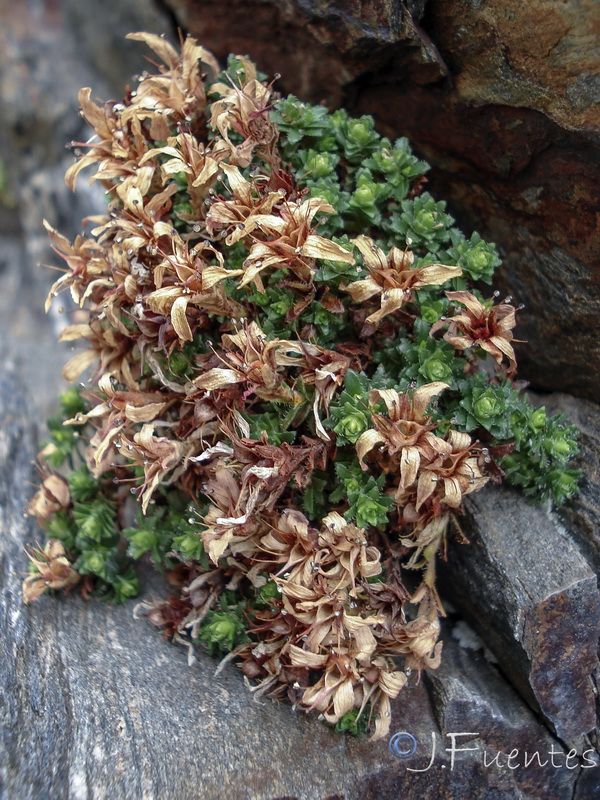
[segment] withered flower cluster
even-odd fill
[[[92,218],[92,232],[71,242],[47,225],[51,242],[68,267],[52,288],[48,301],[67,290],[78,309],[78,322],[63,329],[60,341],[84,343],[66,364],[63,375],[71,384],[87,374],[82,407],[64,426],[81,432],[85,467],[69,482],[50,470],[30,509],[44,523],[67,513],[80,527],[68,549],[55,539],[34,557],[36,572],[25,580],[25,600],[35,599],[45,588],[69,588],[83,575],[106,576],[108,550],[91,546],[96,525],[121,524],[119,513],[133,494],[150,521],[176,497],[191,505],[187,549],[172,542],[159,555],[183,580],[181,599],[151,611],[151,619],[177,633],[226,638],[255,694],[288,698],[298,710],[315,711],[334,724],[351,713],[375,719],[374,739],[384,737],[390,727],[390,702],[408,682],[408,674],[439,664],[441,606],[435,587],[435,555],[444,550],[447,531],[465,496],[486,484],[489,451],[437,405],[441,397],[456,390],[456,378],[473,376],[483,355],[491,354],[501,381],[514,370],[514,308],[507,302],[494,307],[470,292],[461,263],[442,263],[401,234],[386,251],[367,234],[375,229],[357,211],[337,237],[319,232],[340,208],[301,181],[322,162],[300,171],[290,165],[278,95],[245,58],[222,74],[212,54],[187,37],[179,53],[160,36],[131,34],[151,47],[161,63],[119,102],[95,103],[88,88],[80,91],[81,112],[95,132],[65,178],[73,189],[81,170],[92,166],[108,197],[107,215]],[[439,319],[414,348],[423,365],[416,380],[399,381],[378,351],[415,334],[419,311],[435,296],[456,313]],[[337,143],[351,154],[337,168],[355,173],[351,143],[364,134],[349,122],[341,124]],[[243,636],[234,639],[230,613],[232,591],[244,599]],[[435,379],[441,352],[451,363],[450,373]],[[131,539],[141,552],[141,533],[156,541],[142,523]],[[76,560],[85,534],[88,550]],[[432,335],[447,327],[442,341]]]

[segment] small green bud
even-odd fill
[[[542,430],[545,426],[547,421],[546,412],[545,408],[541,408],[534,411],[533,412],[530,417],[530,424],[533,429],[537,431]]]
[[[355,413],[347,413],[333,429],[336,434],[343,436],[353,443],[355,443],[359,437],[368,427],[368,422],[365,413],[359,411]]]
[[[477,416],[481,418],[488,418],[494,416],[498,413],[498,405],[495,398],[484,395],[474,403],[474,409]]]
[[[376,520],[379,518],[380,507],[377,502],[367,498],[359,498],[357,505],[357,518],[367,521],[369,524],[373,525],[377,524]]]
[[[368,184],[364,184],[357,188],[353,195],[357,205],[364,207],[373,207],[376,199],[374,188],[374,186]]]
[[[468,254],[466,259],[468,267],[475,273],[482,273],[489,268],[493,260],[491,255],[481,248],[476,248]]]
[[[83,555],[84,561],[84,567],[86,571],[99,575],[105,570],[105,557],[103,553],[97,552],[88,552]]]
[[[360,483],[355,479],[351,478],[344,481],[345,488],[348,494],[354,494],[360,491]]]
[[[274,581],[269,581],[262,587],[261,587],[258,594],[260,599],[263,603],[267,604],[271,601],[279,596],[278,584]]]
[[[449,365],[444,361],[438,358],[432,357],[423,363],[420,372],[430,381],[442,381],[450,377],[452,371]]]
[[[546,438],[544,442],[544,447],[549,454],[560,458],[569,454],[573,449],[576,444],[572,441],[560,436],[556,436],[552,438]]]
[[[422,306],[420,310],[422,318],[427,322],[432,324],[437,321],[439,317],[434,307],[430,306]]]
[[[230,619],[226,618],[222,618],[212,623],[211,628],[211,633],[214,638],[223,641],[236,633],[236,624]]]
[[[416,232],[422,235],[430,232],[435,227],[437,218],[435,212],[425,211],[421,211],[415,218],[413,225]]]
[[[331,173],[333,166],[332,161],[326,154],[318,154],[314,159],[312,163],[312,172],[317,177],[325,177]]]
[[[364,122],[357,120],[351,122],[348,127],[348,137],[355,140],[359,144],[368,143],[371,132]]]

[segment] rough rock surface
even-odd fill
[[[600,363],[597,323],[600,305],[598,201],[596,188],[600,180],[600,66],[600,5],[593,0],[534,0],[516,5],[505,0],[440,0],[313,3],[306,0],[164,0],[179,22],[222,56],[231,50],[250,54],[266,72],[282,72],[281,88],[311,100],[339,104],[374,116],[388,135],[406,135],[434,166],[430,184],[433,194],[445,198],[463,226],[497,242],[505,259],[499,285],[528,307],[519,331],[528,344],[520,348],[521,372],[541,387],[596,399],[600,372],[589,369],[590,360]]]
[[[597,663],[598,632],[600,628],[600,599],[595,575],[567,533],[559,528],[544,509],[530,504],[518,493],[493,486],[472,495],[466,500],[468,546],[454,545],[442,575],[441,587],[474,625],[494,653],[500,666],[518,690],[550,723],[563,741],[574,741],[595,727],[595,696],[592,689],[591,677]]]
[[[61,318],[56,307],[48,318],[43,314],[43,299],[56,274],[38,264],[57,264],[42,223],[44,218],[67,235],[78,234],[82,217],[97,212],[103,205],[102,191],[81,180],[75,196],[64,185],[64,174],[73,157],[64,148],[71,140],[83,141],[90,135],[78,114],[77,93],[82,85],[91,85],[98,96],[121,95],[123,83],[145,64],[140,48],[130,45],[113,47],[134,26],[160,31],[166,22],[142,0],[125,3],[53,3],[36,0],[20,3],[0,0],[0,215],[0,275],[3,281],[0,296],[0,346],[4,364],[17,367],[30,390],[38,420],[43,422],[60,386],[60,366],[66,359],[56,344],[56,330],[70,320]],[[105,47],[104,68],[99,70],[93,60],[99,46]]]

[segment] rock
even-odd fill
[[[563,742],[575,742],[595,727],[595,698],[590,678],[596,666],[600,623],[600,599],[595,575],[565,530],[558,526],[546,510],[531,504],[515,492],[494,486],[467,497],[465,530],[470,541],[469,545],[452,544],[447,562],[441,570],[441,589],[461,611],[493,652],[501,669],[520,693],[535,710],[539,710]]]
[[[594,400],[598,395],[599,373],[588,365],[600,362],[597,322],[600,309],[599,246],[596,187],[600,179],[600,145],[597,53],[600,46],[600,7],[592,0],[568,0],[559,4],[538,0],[516,6],[503,0],[431,0],[427,2],[311,3],[304,0],[219,1],[165,0],[178,22],[222,58],[230,51],[250,54],[264,71],[282,73],[281,87],[306,99],[345,106],[356,113],[372,113],[386,135],[405,135],[433,165],[429,187],[437,198],[445,199],[467,233],[475,229],[499,245],[505,263],[499,276],[500,288],[528,306],[520,318],[519,337],[528,341],[519,351],[522,376],[532,380],[538,388],[565,391]]]
[[[425,679],[434,720],[417,721],[410,706],[404,705],[400,724],[394,725],[398,751],[415,752],[406,758],[399,758],[396,767],[389,767],[377,773],[377,781],[369,785],[366,777],[358,794],[361,800],[378,800],[383,797],[400,797],[412,800],[422,797],[463,797],[499,800],[525,798],[572,798],[575,788],[592,773],[599,762],[598,756],[588,744],[585,749],[587,769],[577,769],[578,758],[550,734],[498,671],[482,654],[463,649],[452,640],[447,625],[442,664],[437,670],[429,672]]]
[[[9,159],[6,165],[18,191],[20,179],[30,172],[56,163],[64,153],[66,144],[85,133],[78,113],[77,92],[83,86],[92,86],[94,96],[106,99],[122,95],[124,84],[132,82],[132,76],[147,64],[143,50],[133,43],[124,41],[125,35],[138,25],[161,34],[168,25],[165,19],[141,0],[130,0],[126,3],[110,0],[102,4],[62,0],[53,4],[37,0],[22,4],[1,0],[3,26],[0,35],[2,71],[0,81],[0,139],[4,153],[18,154],[18,159]]]
[[[121,95],[125,83],[146,64],[142,47],[122,39],[134,27],[162,32],[168,25],[165,17],[141,1],[95,3],[48,3],[36,0],[23,4],[0,0],[3,24],[0,33],[0,174],[4,176],[0,181],[0,273],[2,277],[0,345],[4,363],[20,372],[31,392],[40,429],[54,406],[61,385],[60,368],[69,355],[56,345],[57,332],[69,321],[68,296],[56,302],[48,318],[43,313],[44,298],[58,273],[39,267],[40,263],[57,265],[60,259],[52,252],[42,222],[44,218],[68,236],[79,234],[82,218],[105,210],[103,190],[94,184],[90,187],[83,175],[75,195],[64,184],[64,174],[73,157],[64,148],[71,140],[85,141],[90,135],[78,113],[77,92],[82,85],[92,86],[96,96]],[[68,309],[63,317],[58,312],[61,303]]]
[[[469,748],[470,752],[461,756],[463,762],[468,758],[479,762],[482,770],[488,774],[489,788],[504,791],[507,796],[534,796],[571,799],[579,771],[567,768],[567,751],[532,714],[528,713],[520,697],[482,653],[462,649],[451,638],[446,637],[441,667],[426,674],[436,720],[445,738],[444,745],[452,749],[453,739],[448,734],[472,732],[470,736],[454,736],[455,748]],[[586,756],[595,763],[597,755],[590,746]],[[578,762],[572,755],[568,763],[571,768]],[[557,765],[549,770],[551,764]]]
[[[165,0],[165,6],[171,10],[177,23],[195,36],[223,62],[229,53],[249,54],[268,74],[280,73],[283,89],[313,102],[325,101],[338,105],[342,103],[350,82],[389,60],[390,54],[406,49],[406,58],[415,60],[426,72],[430,70],[437,76],[445,73],[445,67],[427,38],[414,22],[422,13],[427,0],[408,2],[373,0],[367,3],[315,3],[308,0],[225,0],[208,0],[200,5],[191,0]]]

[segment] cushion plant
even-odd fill
[[[90,89],[80,90],[82,113],[95,132],[66,175],[70,188],[89,165],[108,196],[107,214],[93,218],[91,234],[69,241],[47,225],[53,247],[68,265],[47,299],[68,290],[79,311],[59,338],[86,344],[65,364],[64,377],[75,386],[61,396],[61,416],[49,421],[50,438],[41,454],[43,482],[29,507],[48,533],[48,543],[32,552],[32,569],[23,586],[26,603],[48,589],[72,588],[122,601],[138,592],[134,561],[147,556],[179,588],[172,600],[148,608],[149,619],[177,638],[185,636],[237,661],[256,696],[287,697],[297,710],[315,711],[340,729],[355,731],[373,721],[375,739],[390,730],[390,704],[414,672],[436,667],[440,659],[439,618],[443,613],[435,582],[436,557],[445,557],[447,536],[458,534],[463,497],[490,482],[515,484],[534,499],[561,501],[575,493],[577,474],[566,465],[576,452],[573,427],[533,406],[516,383],[513,338],[516,310],[510,299],[485,296],[500,262],[494,245],[458,231],[450,214],[424,190],[427,164],[413,156],[405,138],[392,142],[376,133],[373,120],[280,96],[246,57],[230,57],[226,72],[190,37],[178,52],[160,36],[131,34],[151,47],[162,64],[143,74],[121,102],[93,103]]]

